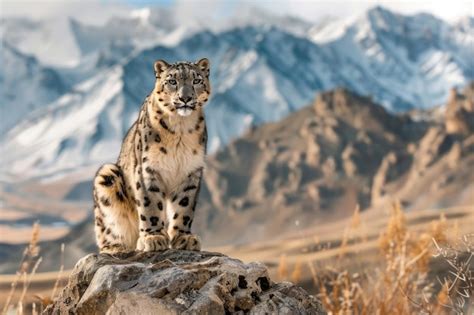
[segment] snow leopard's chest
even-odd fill
[[[157,171],[166,187],[169,192],[173,191],[190,173],[204,166],[204,146],[200,144],[198,133],[185,134],[171,134],[163,136],[161,143],[152,143],[149,149],[150,166]]]

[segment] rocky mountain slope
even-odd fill
[[[272,239],[307,228],[316,229],[318,226],[351,215],[358,204],[363,211],[384,211],[393,200],[398,199],[406,210],[438,209],[473,204],[474,173],[466,171],[474,168],[474,140],[472,131],[473,97],[474,85],[470,84],[464,91],[453,92],[442,120],[428,120],[429,115],[392,114],[369,98],[360,96],[344,89],[338,89],[320,94],[312,104],[290,115],[279,122],[266,124],[255,128],[217,153],[209,157],[194,226],[197,233],[202,236],[206,246],[245,243],[257,240]],[[55,242],[44,244],[44,266],[56,266],[54,258],[60,255],[60,242],[67,244],[66,266],[70,266],[86,252],[94,250],[92,218],[90,218],[73,229],[69,235]],[[74,185],[67,195],[90,199],[90,180]],[[15,253],[10,248],[4,254],[9,260]],[[4,265],[4,271],[17,267]]]
[[[447,108],[458,106],[458,120],[462,121],[462,132],[453,127],[445,128],[444,124],[460,124],[452,121],[448,109],[445,121],[416,120],[407,115],[393,115],[369,99],[341,89],[320,94],[311,106],[292,114],[280,122],[265,125],[250,132],[209,159],[199,216],[196,225],[210,243],[243,241],[271,237],[306,227],[315,227],[327,221],[346,216],[358,205],[364,210],[376,211],[383,209],[393,200],[399,199],[406,209],[428,209],[471,204],[474,200],[472,195],[474,174],[466,171],[474,168],[474,139],[472,133],[464,131],[473,127],[472,110],[474,85],[470,84],[462,93],[455,93]]]
[[[65,288],[56,301],[45,310],[44,314],[116,314],[244,314],[325,314],[320,302],[300,288],[288,282],[274,283],[270,278],[266,267],[260,263],[245,264],[238,260],[216,253],[168,250],[154,253],[131,253],[114,256],[90,254],[79,261],[73,271]]]
[[[34,54],[30,48],[43,32],[67,38],[78,57],[76,64],[69,67],[48,65],[49,77],[40,70],[16,73],[11,67],[0,68],[0,77],[6,86],[20,86],[29,80],[33,82],[35,94],[25,93],[20,89],[9,89],[0,94],[5,129],[0,137],[1,175],[7,180],[51,175],[60,176],[82,167],[99,164],[114,159],[122,139],[146,94],[150,91],[153,81],[152,65],[155,59],[162,58],[172,61],[186,59],[193,60],[206,55],[212,62],[213,96],[206,110],[209,123],[209,150],[214,152],[253,126],[279,120],[309,103],[317,92],[343,86],[363,95],[373,95],[374,100],[394,112],[414,108],[428,108],[445,102],[449,87],[464,85],[473,78],[472,63],[473,24],[471,18],[451,24],[426,14],[405,16],[377,7],[350,20],[337,20],[321,25],[288,18],[279,18],[260,13],[258,19],[230,20],[229,24],[213,28],[207,23],[191,23],[182,28],[164,12],[149,10],[131,12],[129,17],[114,18],[101,26],[91,26],[69,19],[63,35],[48,31],[53,27],[46,22],[27,28],[17,21],[5,21],[1,26],[5,42],[23,55]],[[5,64],[17,64],[15,68],[28,69],[28,59],[41,64],[42,57],[11,60],[15,55],[5,53],[2,57]],[[40,95],[33,108],[29,107],[31,95]]]

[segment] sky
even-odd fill
[[[296,0],[289,1],[275,0],[252,1],[248,0],[161,0],[155,1],[143,0],[18,0],[0,0],[1,11],[3,16],[19,16],[46,17],[62,15],[72,16],[87,22],[98,24],[106,17],[113,15],[125,14],[132,8],[154,5],[166,6],[179,5],[181,8],[194,11],[200,8],[216,8],[216,12],[231,11],[237,15],[240,3],[248,3],[260,6],[274,13],[282,15],[287,14],[297,16],[313,22],[328,16],[342,18],[359,14],[376,5],[381,5],[395,11],[406,14],[413,14],[421,12],[427,12],[449,21],[453,21],[461,17],[474,14],[474,1],[458,0],[416,0],[412,1],[404,0],[397,1],[389,0]]]
[[[400,1],[386,0],[327,0],[323,1],[317,0],[294,0],[283,3],[283,6],[272,6],[273,1],[262,1],[260,5],[264,5],[271,10],[286,12],[302,17],[310,21],[319,18],[327,16],[346,17],[359,14],[376,5],[380,5],[392,10],[405,14],[414,14],[422,12],[427,12],[446,20],[452,21],[467,15],[474,16],[474,1],[458,0],[404,0]]]

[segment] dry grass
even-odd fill
[[[395,202],[388,222],[378,241],[378,259],[366,268],[355,267],[349,270],[347,262],[341,263],[345,258],[348,242],[354,238],[360,225],[359,212],[357,208],[349,225],[345,230],[341,239],[339,253],[337,260],[323,266],[308,262],[307,266],[320,299],[329,314],[471,314],[474,310],[473,302],[474,284],[473,270],[474,266],[474,235],[465,235],[460,239],[456,239],[458,232],[457,223],[449,228],[445,216],[441,215],[438,220],[431,222],[424,231],[418,232],[412,231],[408,228],[404,213],[399,204]],[[281,278],[288,277],[288,268],[285,256],[281,256],[279,268]],[[294,266],[295,270],[289,279],[295,282],[301,277],[301,266]],[[298,273],[298,278],[292,275]]]
[[[280,259],[278,266],[278,275],[279,279],[283,280],[288,278],[288,267],[287,262],[286,255],[282,255],[281,254]]]
[[[16,276],[13,282],[5,304],[2,311],[3,315],[8,313],[12,309],[16,308],[18,314],[24,314],[24,307],[23,303],[32,277],[36,271],[42,259],[39,255],[40,249],[38,245],[39,238],[40,226],[37,221],[33,226],[31,239],[28,246],[24,250]],[[11,304],[17,287],[20,281],[23,287],[20,297],[15,306]]]
[[[61,262],[60,269],[57,276],[53,289],[53,291],[51,295],[51,300],[54,300],[55,297],[59,287],[60,287],[62,277],[64,269],[64,251],[65,247],[64,243],[62,244],[61,245]]]
[[[474,234],[469,234],[462,237],[454,246],[450,245],[442,247],[434,240],[437,252],[434,257],[441,257],[449,266],[449,275],[442,279],[438,278],[439,283],[443,285],[438,295],[438,310],[442,307],[450,310],[455,313],[461,313],[466,310],[474,311],[473,303],[474,281]]]
[[[299,283],[302,277],[302,271],[303,273],[302,266],[302,265],[300,261],[297,261],[294,266],[293,273],[292,271],[291,277],[291,281],[294,283]]]
[[[64,268],[64,243],[61,247],[61,263],[60,270],[58,273],[51,297],[46,297],[35,295],[35,297],[38,301],[38,303],[31,303],[31,305],[26,305],[26,299],[33,278],[38,268],[42,261],[42,257],[40,255],[40,247],[38,246],[40,230],[40,225],[37,221],[32,228],[32,235],[30,240],[23,253],[18,270],[13,281],[4,306],[2,310],[2,315],[11,314],[23,315],[27,313],[36,314],[40,314],[44,309],[48,305],[53,301],[59,288],[62,287],[61,279]],[[14,299],[17,288],[21,284],[21,291],[16,302]]]

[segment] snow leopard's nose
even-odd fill
[[[184,97],[179,97],[179,100],[185,104],[186,104],[192,100],[192,97],[190,96],[182,96]]]

